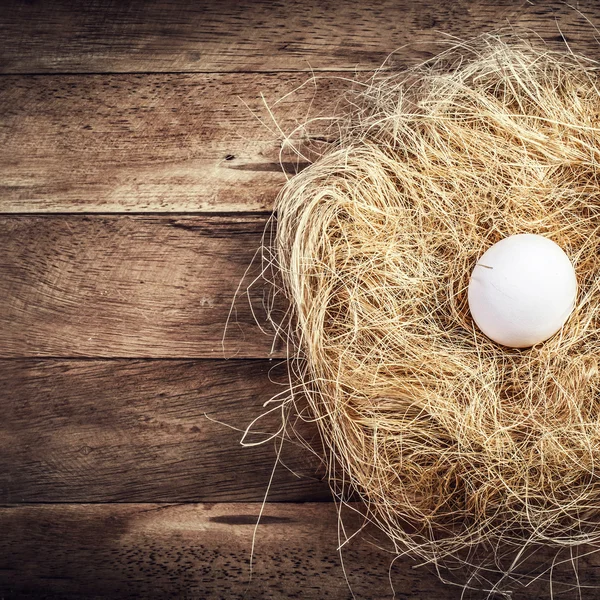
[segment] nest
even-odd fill
[[[353,111],[335,122],[341,134],[331,148],[285,185],[277,199],[276,259],[293,317],[284,325],[293,346],[293,368],[326,447],[331,485],[340,501],[360,497],[370,519],[390,537],[398,554],[407,553],[437,566],[468,565],[482,588],[491,570],[502,572],[502,586],[531,547],[567,548],[600,540],[600,380],[598,374],[600,342],[600,185],[600,81],[595,63],[575,55],[555,52],[527,41],[488,35],[445,51],[434,59],[402,73],[379,72],[352,100]],[[468,310],[467,289],[472,268],[486,249],[501,239],[516,233],[541,233],[566,251],[576,270],[579,292],[574,312],[560,332],[544,343],[525,349],[511,349],[495,344],[477,329]]]

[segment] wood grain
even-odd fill
[[[0,362],[0,502],[100,502],[263,501],[278,453],[274,441],[252,447],[241,447],[242,430],[265,411],[262,404],[285,389],[286,366],[268,361],[40,360],[4,360]],[[319,461],[296,440],[285,443],[268,498],[273,501],[306,501],[331,500]],[[249,441],[257,442],[280,430],[281,410],[257,422]],[[304,438],[318,446],[316,428],[300,421],[296,425]]]
[[[253,531],[260,509],[259,504],[181,505],[58,505],[7,507],[0,509],[0,596],[11,598],[36,597],[85,598],[189,598],[241,600],[294,598],[344,600],[351,598],[338,557],[336,511],[332,504],[283,504],[267,506],[256,540],[256,557],[252,581],[248,583],[250,550]],[[351,585],[358,598],[391,599],[387,573],[390,557],[369,543],[352,544],[344,550],[344,561]],[[394,582],[400,594],[395,598],[422,598],[459,599],[457,588],[444,587],[428,570],[413,571],[409,561],[400,561],[393,570]]]
[[[236,74],[64,76],[0,76],[0,212],[135,212],[268,211],[287,176],[303,168],[306,162],[290,152],[280,153],[284,135],[300,137],[294,130],[308,119],[332,113],[342,91],[350,89],[351,83],[340,80],[341,73],[318,76],[318,83],[307,74]],[[319,120],[305,132],[318,147],[326,143],[327,124]],[[274,123],[264,102],[273,111]]]
[[[337,515],[335,506],[330,503],[310,504],[271,504],[267,506],[256,537],[255,558],[252,581],[248,582],[251,542],[260,504],[170,504],[57,505],[7,506],[0,508],[0,595],[7,598],[182,598],[244,600],[301,598],[310,599],[352,600],[338,555]],[[431,569],[420,567],[406,557],[396,561],[387,577],[392,555],[386,552],[388,545],[371,529],[367,528],[343,547],[344,568],[356,598],[362,600],[391,600],[390,577],[396,593],[395,600],[406,599],[483,600],[491,597],[488,593],[467,592],[462,597],[460,588],[442,584]],[[582,588],[580,597],[570,586],[574,581],[571,564],[555,565],[553,580],[554,597],[597,599],[600,574],[597,557],[587,556],[577,559]],[[535,583],[528,587],[518,588],[511,597],[515,600],[533,600],[550,597],[548,581]],[[346,515],[344,521],[348,535],[357,531],[361,524],[358,516]],[[547,556],[538,554],[535,572],[543,572]]]
[[[242,293],[259,271],[257,264],[244,275],[259,247],[266,220],[262,215],[239,215],[234,219],[221,216],[7,216],[0,218],[0,294],[3,305],[0,314],[0,357],[83,356],[91,357],[220,358],[259,358],[283,356],[282,343],[273,344],[274,336],[260,327],[268,327],[264,307],[269,304],[268,291],[261,283],[254,286],[249,299]],[[238,285],[241,292],[235,301]]]
[[[559,27],[568,38],[597,53],[594,28],[572,8],[557,0],[529,2],[518,0],[461,0],[452,2],[396,0],[358,4],[350,1],[316,0],[277,2],[266,0],[236,0],[184,2],[180,0],[156,0],[140,2],[64,0],[49,3],[12,0],[0,4],[0,69],[5,73],[75,72],[172,72],[183,71],[206,72],[306,70],[371,70],[380,66],[391,51],[398,49],[394,58],[397,64],[408,64],[433,54],[439,49],[439,42],[451,36],[466,38],[506,25],[529,27],[538,35],[550,41],[560,38]],[[591,0],[576,3],[592,22],[600,21],[600,7]]]

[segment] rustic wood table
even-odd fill
[[[255,540],[253,575],[249,581],[250,552],[255,525],[276,459],[274,443],[245,448],[239,445],[242,431],[285,382],[284,347],[260,327],[265,311],[260,284],[248,301],[239,295],[225,336],[224,329],[238,285],[254,276],[245,272],[257,248],[276,193],[298,163],[278,163],[282,139],[307,117],[326,113],[335,104],[346,79],[369,74],[395,49],[390,65],[401,68],[431,56],[452,36],[468,37],[509,24],[528,27],[554,47],[568,45],[597,59],[600,54],[594,28],[575,10],[560,2],[385,0],[376,3],[306,0],[302,2],[185,0],[0,3],[0,598],[352,598],[346,579],[357,598],[392,598],[391,579],[397,598],[459,598],[462,590],[442,584],[430,570],[399,559],[388,574],[391,556],[366,535],[354,538],[343,551],[346,578],[338,554],[337,514],[317,459],[307,450],[285,443]],[[599,583],[598,559],[579,560],[582,596],[597,597],[584,587]],[[578,5],[590,22],[599,23],[598,2]],[[543,588],[517,590],[515,599],[550,596]]]

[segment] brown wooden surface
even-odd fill
[[[506,24],[530,28],[552,47],[564,47],[560,32],[564,33],[573,49],[598,59],[599,49],[594,28],[575,10],[560,2],[504,2],[415,3],[405,1],[383,3],[375,9],[289,2],[282,6],[263,3],[198,3],[151,2],[145,3],[0,3],[0,68],[2,72],[49,73],[161,71],[156,73],[98,75],[4,76],[0,82],[0,212],[175,212],[269,210],[285,176],[279,164],[282,140],[308,119],[330,114],[342,92],[350,87],[353,71],[378,68],[391,48],[401,47],[390,64],[408,64],[432,55],[443,31],[465,38]],[[305,164],[289,152],[282,157],[284,170],[291,175]],[[600,22],[600,9],[591,2],[578,4],[591,23]],[[326,123],[315,121],[308,134],[326,144],[328,138]],[[283,62],[288,70],[314,71],[316,82],[310,73],[275,73]],[[270,118],[261,93],[281,129]],[[183,70],[195,73],[163,73]]]
[[[305,504],[268,504],[257,530],[252,580],[249,575],[252,540],[261,504],[146,504],[15,505],[0,507],[0,597],[111,598],[132,597],[157,598],[286,599],[290,598],[352,600],[338,553],[337,510],[333,503]],[[343,546],[342,556],[349,584],[356,598],[375,600],[392,600],[394,588],[396,600],[437,598],[482,600],[489,597],[486,593],[466,591],[440,582],[432,570],[406,557],[397,560],[390,570],[391,556],[386,543],[368,526]],[[540,569],[532,573],[545,579],[531,582],[531,573],[523,568],[523,582],[511,596],[516,600],[546,597],[551,555],[538,557]],[[585,576],[580,598],[587,600],[597,599],[597,590],[584,588],[600,584],[600,573],[597,556],[578,558],[580,574]],[[557,598],[576,598],[572,566],[567,563],[554,566],[553,588]],[[359,515],[344,514],[347,535],[356,533],[363,523]]]
[[[302,2],[185,0],[0,2],[0,380],[0,510],[0,598],[327,598],[351,599],[337,552],[337,517],[316,458],[292,442],[284,445],[257,540],[254,577],[247,583],[252,532],[277,454],[273,443],[242,449],[239,432],[214,422],[220,421],[244,430],[285,380],[285,368],[270,369],[285,352],[254,320],[264,324],[268,290],[261,284],[235,302],[224,343],[222,339],[233,298],[258,274],[257,265],[244,274],[258,246],[275,195],[286,177],[307,165],[284,151],[282,170],[278,164],[283,140],[308,118],[328,114],[355,80],[365,79],[393,51],[388,67],[409,65],[429,57],[455,36],[465,38],[506,25],[530,28],[553,48],[571,48],[598,59],[599,4],[590,1],[577,4],[582,13],[559,1],[460,0],[456,2],[393,0],[371,3],[306,0]],[[344,549],[346,572],[357,599],[392,598],[387,574],[390,557],[369,534],[356,536]],[[397,598],[460,598],[460,589],[441,584],[434,573],[401,558],[391,571]],[[579,574],[584,598],[597,598],[598,559],[579,559]],[[572,572],[555,570],[553,592],[572,599]],[[323,149],[332,139],[325,122],[317,121],[308,130],[310,142]],[[513,598],[551,597],[547,582],[518,590]],[[315,424],[302,424],[302,435],[315,440]],[[277,425],[276,414],[260,425],[273,430]],[[272,124],[261,94],[282,129]]]
[[[274,335],[260,330],[255,318],[266,327],[267,288],[258,284],[250,296],[251,304],[244,292],[258,272],[258,265],[242,278],[260,244],[266,221],[265,216],[244,214],[237,216],[75,216],[0,216],[0,296],[2,300],[0,357],[50,356],[255,358],[284,356],[279,342],[272,351]],[[234,301],[241,281],[241,292]]]
[[[563,2],[555,0],[460,0],[449,2],[434,0],[389,0],[373,3],[327,0],[276,2],[265,0],[201,0],[194,2],[171,0],[94,2],[61,0],[53,2],[4,1],[0,13],[0,67],[4,73],[61,72],[204,72],[318,70],[371,70],[380,66],[389,53],[397,49],[396,64],[407,64],[434,54],[445,35],[467,38],[508,24],[535,28],[536,33],[551,41],[559,36],[558,24],[569,38],[595,47],[594,32],[587,22]],[[598,19],[600,10],[596,2],[589,1],[576,3],[591,21]]]
[[[263,403],[285,389],[286,369],[279,361],[49,360],[0,360],[0,401],[3,408],[0,423],[0,502],[84,502],[263,501],[276,459],[276,446],[273,441],[253,447],[241,447],[242,432],[253,418],[264,413]],[[276,471],[268,499],[274,501],[310,501],[331,499],[320,462],[296,440],[283,444],[280,466]],[[259,420],[247,441],[257,442],[278,431],[281,421],[279,412]],[[297,428],[310,439],[314,431],[309,425]],[[313,445],[318,449],[318,439],[312,439]]]
[[[14,506],[0,509],[0,597],[37,597],[50,593],[58,597],[220,598],[230,600],[246,598],[292,598],[346,600],[351,598],[337,551],[336,509],[332,504],[270,504],[266,509],[256,537],[254,574],[249,584],[249,564],[252,536],[261,505],[239,504],[167,505],[145,504]],[[392,598],[387,574],[391,556],[378,549],[367,539],[363,544],[349,544],[343,555],[352,589],[359,598]],[[411,562],[406,560],[396,564],[392,578],[400,593],[396,598],[430,598],[435,596],[459,600],[458,589],[445,588],[426,568],[413,572]]]
[[[286,178],[279,161],[284,134],[293,138],[295,129],[307,119],[331,114],[340,92],[351,86],[340,79],[343,73],[320,74],[313,80],[309,74],[183,74],[59,76],[7,76],[0,79],[0,212],[132,212],[270,211],[274,197]],[[281,157],[286,172],[292,175],[306,163],[289,151]],[[326,123],[316,121],[308,134],[320,140],[326,130]],[[275,125],[260,94],[274,114]]]

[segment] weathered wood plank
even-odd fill
[[[32,360],[0,360],[0,502],[102,502],[261,501],[265,495],[278,452],[274,441],[253,447],[241,447],[242,431],[265,410],[262,404],[285,389],[286,368],[269,361],[250,361]],[[268,498],[277,501],[303,501],[330,500],[330,495],[319,460],[298,442],[283,443],[281,459],[285,466],[278,465]],[[247,441],[266,439],[268,433],[276,433],[281,425],[280,410],[261,420]],[[304,438],[318,441],[317,429],[299,421],[296,425]]]
[[[12,0],[0,4],[0,68],[3,73],[193,71],[198,72],[300,70],[349,70],[378,68],[391,51],[398,49],[395,58],[398,63],[408,63],[434,53],[444,34],[465,38],[509,24],[530,27],[542,37],[552,40],[559,35],[558,26],[571,40],[577,40],[589,50],[597,50],[593,28],[573,9],[558,0],[529,2],[517,0],[462,0],[453,2],[396,0],[385,0],[376,4],[319,0],[276,2],[269,0],[236,0],[184,2],[177,0],[158,0],[124,3],[117,0],[98,2],[62,0],[49,3]],[[599,22],[600,6],[591,0],[576,3],[591,21]]]
[[[336,508],[332,503],[306,504],[279,503],[267,505],[256,539],[253,579],[248,582],[251,542],[260,504],[209,504],[20,505],[0,507],[0,596],[7,598],[183,598],[245,600],[297,598],[352,600],[339,559]],[[343,560],[348,579],[357,600],[391,600],[390,577],[396,593],[395,598],[455,600],[462,598],[481,600],[490,598],[489,593],[467,591],[463,597],[459,587],[443,585],[433,572],[425,567],[416,568],[413,561],[405,557],[396,561],[387,578],[392,555],[383,550],[389,545],[371,529],[366,529],[343,547]],[[600,581],[599,558],[590,555],[577,559],[582,595],[567,586],[575,583],[571,564],[554,565],[552,590],[555,597],[595,599]],[[547,580],[519,587],[511,597],[515,600],[531,600],[551,597]],[[359,517],[345,516],[346,535],[354,533],[360,525]],[[543,563],[549,556],[541,554],[533,567],[539,573],[552,565]]]
[[[244,274],[259,246],[266,220],[264,216],[237,215],[235,219],[219,216],[53,216],[6,216],[0,218],[0,295],[3,304],[0,313],[0,357],[83,356],[103,357],[212,358],[258,358],[284,356],[281,343],[272,348],[273,335],[261,330],[254,320],[265,321],[266,289],[258,283],[249,301],[243,294],[235,301],[226,335],[225,327],[238,285],[242,291],[257,274],[257,267]]]
[[[122,597],[227,599],[292,598],[346,600],[351,599],[337,552],[337,528],[335,507],[329,503],[268,505],[256,538],[253,580],[248,582],[251,540],[260,504],[198,505],[67,505],[25,506],[0,508],[0,595],[9,598],[43,597],[78,598]],[[367,542],[350,544],[343,554],[350,583],[358,598],[391,598],[387,572],[390,556]],[[393,573],[399,597],[459,599],[458,589],[445,587],[427,569],[413,571],[408,560],[397,563]]]
[[[306,163],[288,151],[280,165],[282,139],[310,117],[329,116],[341,93],[351,85],[340,80],[341,73],[319,76],[318,89],[308,74],[282,74],[274,75],[237,74],[62,76],[0,76],[0,212],[132,212],[270,211],[275,196],[285,180],[284,170],[291,175]],[[309,134],[321,138],[327,123],[317,122]],[[271,119],[260,94],[272,108],[281,132]]]

